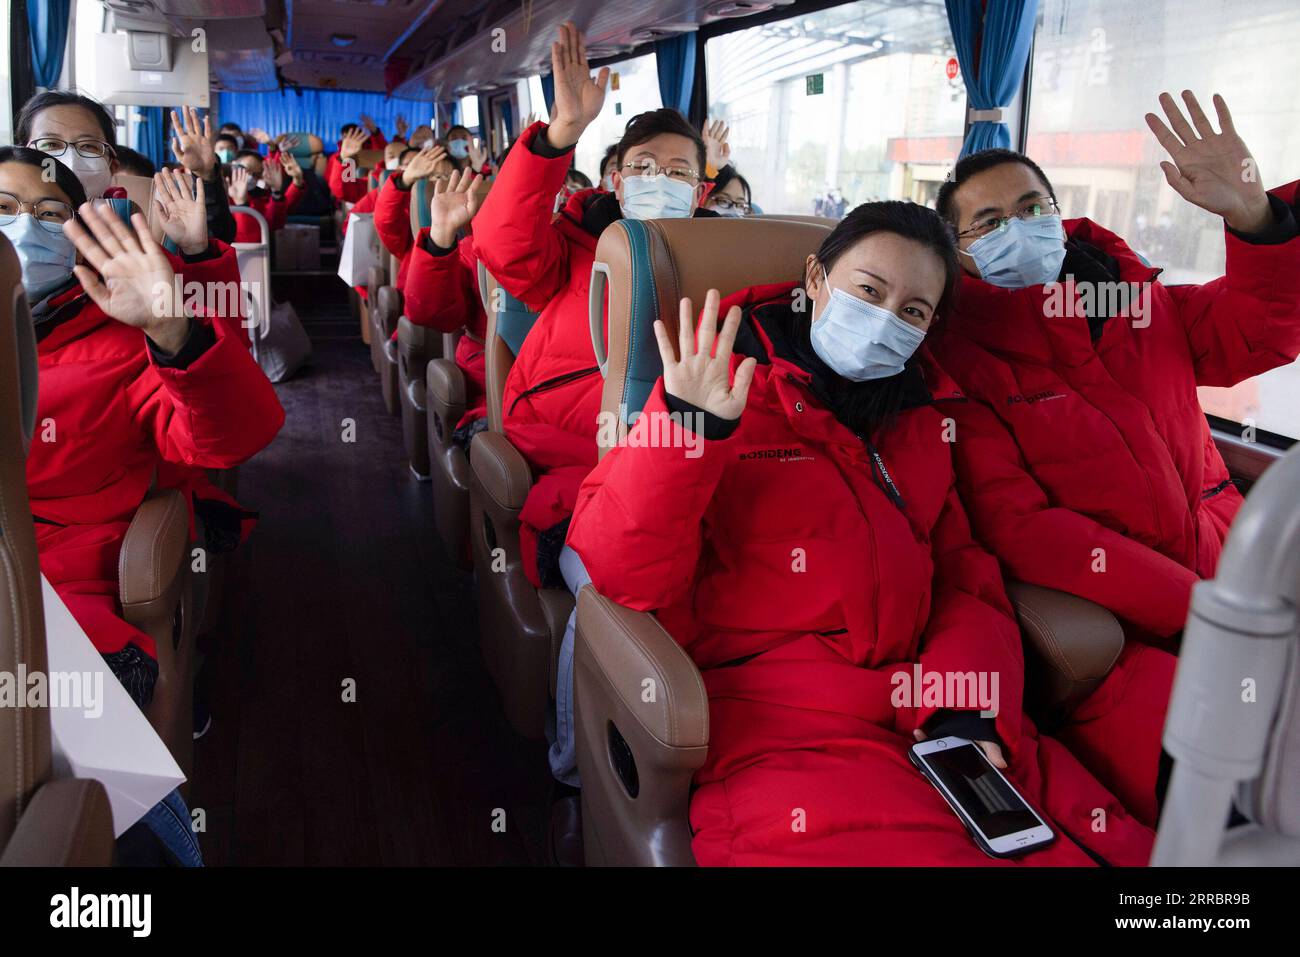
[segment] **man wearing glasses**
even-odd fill
[[[1160,163],[1167,182],[1183,199],[1224,219],[1227,275],[1203,285],[1164,286],[1156,280],[1162,270],[1147,263],[1117,235],[1086,219],[1062,220],[1051,182],[1031,159],[1007,150],[989,150],[962,159],[937,197],[938,213],[954,227],[964,276],[934,354],[969,398],[951,407],[962,496],[976,532],[1012,578],[1078,595],[1106,607],[1120,619],[1130,640],[1116,668],[1122,671],[1153,645],[1175,651],[1195,582],[1213,575],[1227,529],[1242,502],[1208,429],[1196,392],[1197,386],[1230,386],[1295,359],[1300,350],[1300,244],[1295,213],[1296,183],[1267,193],[1222,98],[1214,96],[1220,131],[1216,132],[1191,91],[1182,93],[1187,116],[1167,92],[1159,98],[1170,125],[1150,112],[1145,121],[1172,160]],[[1133,743],[1118,710],[1073,716],[1073,725],[1090,727],[1094,741],[1064,740],[1102,780],[1106,761],[1150,768],[1150,794],[1118,794],[1128,807],[1153,806],[1159,742]],[[1163,713],[1173,668],[1164,680],[1132,683],[1121,697],[1141,697]],[[1137,291],[1120,304],[1091,293],[1106,283]]]

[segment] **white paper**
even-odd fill
[[[106,788],[112,810],[115,836],[119,836],[160,800],[186,780],[184,775],[161,739],[82,630],[43,574],[42,580],[49,675],[70,674],[101,674],[96,717],[83,706],[50,707],[54,776],[98,779]]]
[[[351,213],[348,219],[348,224],[341,253],[338,274],[341,279],[350,286],[357,287],[365,284],[368,280],[369,272],[372,267],[379,265],[379,240],[373,221],[373,214],[363,214]]]

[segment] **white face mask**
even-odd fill
[[[628,176],[623,179],[623,198],[621,205],[624,216],[630,219],[641,220],[673,218],[686,218],[691,217],[694,188],[687,183],[679,182],[661,173],[654,176]]]
[[[893,376],[903,371],[905,364],[925,338],[925,331],[904,321],[888,310],[863,300],[843,290],[836,288],[830,290],[829,301],[820,318],[814,315],[811,327],[811,342],[815,352],[833,371],[851,381],[860,382]],[[829,289],[829,283],[824,270],[824,279]]]
[[[400,157],[393,157],[385,160],[385,168],[390,171],[397,169],[400,161]]]
[[[615,192],[615,185],[613,182],[612,173],[607,173],[601,180],[600,188],[607,192]]]
[[[59,160],[74,172],[82,184],[88,200],[101,198],[110,184],[112,175],[109,166],[108,156],[94,158],[84,157],[70,145]]]

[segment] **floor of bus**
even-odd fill
[[[287,420],[275,443],[239,470],[239,498],[262,515],[253,537],[227,560],[221,620],[205,642],[202,675],[214,723],[196,744],[191,804],[204,812],[203,852],[209,865],[350,865],[541,864],[550,786],[543,743],[525,741],[509,730],[479,652],[472,579],[449,564],[434,527],[430,485],[414,480],[402,451],[400,420],[385,412],[377,379],[337,278],[279,280],[277,293],[291,297],[314,342],[312,366],[277,388]],[[346,419],[355,420],[355,443],[342,441]],[[348,681],[355,682],[355,703],[344,701]]]

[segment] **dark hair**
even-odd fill
[[[399,165],[405,161],[408,155],[413,154],[411,153],[417,154],[421,152],[421,150],[413,147],[408,147],[399,154]]]
[[[958,161],[947,180],[941,185],[936,198],[936,210],[944,221],[957,225],[956,192],[968,179],[977,174],[1006,163],[1018,163],[1027,167],[1035,173],[1047,190],[1052,199],[1056,199],[1052,185],[1041,168],[1033,160],[1021,153],[1005,148],[990,148],[968,155]]]
[[[241,149],[241,141],[238,135],[231,133],[218,133],[213,140],[214,144],[224,140],[234,143],[236,150]]]
[[[752,194],[750,185],[746,179],[738,173],[733,165],[729,165],[721,169],[714,179],[714,188],[710,195],[710,199],[719,193],[734,181],[739,182],[744,192],[746,203],[752,202]]]
[[[226,122],[221,124],[219,131],[229,130],[233,130],[242,134],[242,129],[239,124],[232,122]]]
[[[449,142],[454,134],[461,133],[472,140],[472,136],[469,129],[465,126],[460,124],[450,127],[444,137],[444,141]]]
[[[31,140],[34,121],[39,113],[49,108],[60,106],[76,106],[86,110],[92,115],[103,133],[105,142],[116,148],[116,125],[113,116],[105,106],[92,98],[72,91],[48,90],[32,96],[23,106],[16,123],[15,136],[17,143],[24,146]]]
[[[867,236],[877,232],[889,232],[918,243],[938,256],[944,265],[945,287],[935,311],[935,324],[954,292],[960,272],[953,232],[932,209],[914,203],[901,201],[866,202],[852,210],[830,233],[815,253],[815,260],[828,272],[842,255]],[[917,375],[915,354],[905,362],[904,371],[891,377],[855,383],[835,375],[830,385],[832,411],[844,425],[864,435],[870,435],[878,429],[892,424],[903,407],[909,383]]]
[[[259,151],[251,149],[240,149],[235,156],[235,160],[246,157],[255,158],[264,163],[266,158]]]
[[[147,157],[133,149],[119,146],[114,149],[122,172],[132,175],[151,177],[155,175],[156,170],[151,160]]]
[[[579,183],[582,189],[587,189],[592,188],[591,180],[583,173],[575,168],[570,168],[566,174],[566,180],[573,180]]]
[[[74,212],[86,201],[85,191],[80,181],[72,170],[56,159],[41,151],[21,146],[0,146],[0,164],[15,162],[30,166],[44,171],[49,168],[46,164],[52,161],[55,183],[70,199]]]
[[[662,134],[673,134],[682,136],[692,141],[697,153],[697,169],[703,178],[707,157],[706,147],[700,134],[680,112],[672,108],[664,107],[656,110],[644,112],[632,118],[626,126],[625,131],[616,148],[617,162],[620,168],[628,151]]]
[[[617,162],[619,158],[619,142],[614,142],[608,146],[602,158],[599,169],[602,179],[606,173],[606,168],[611,161]]]
[[[346,123],[340,127],[340,137],[345,136],[352,131],[361,129],[360,128],[359,124],[353,123]]]

